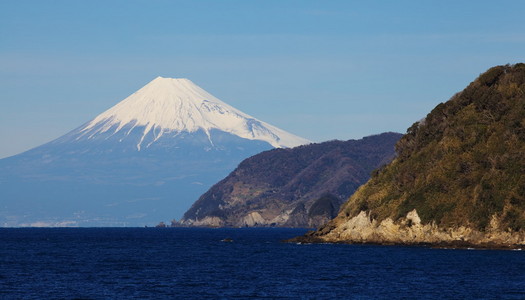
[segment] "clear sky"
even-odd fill
[[[79,126],[120,101],[156,77],[186,77],[227,103],[262,120],[314,141],[357,138],[386,131],[404,132],[414,122],[422,118],[438,103],[444,102],[491,66],[525,61],[525,1],[446,1],[288,1],[284,0],[236,1],[162,1],[158,0],[88,1],[48,1],[2,0],[0,4],[0,158],[12,155],[52,140]]]

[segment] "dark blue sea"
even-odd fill
[[[58,228],[52,229],[21,228],[17,229],[0,229],[0,299],[248,299],[252,298],[355,299],[525,299],[525,251],[432,249],[419,247],[320,244],[304,245],[284,243],[280,241],[305,233],[300,229],[203,229],[173,228]]]

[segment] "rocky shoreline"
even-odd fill
[[[422,224],[416,210],[412,210],[405,217],[395,221],[389,218],[381,221],[370,218],[369,213],[362,211],[356,216],[347,220],[339,217],[323,226],[316,231],[311,231],[302,236],[290,239],[285,242],[300,243],[331,243],[354,244],[395,245],[412,246],[421,246],[434,248],[481,249],[493,249],[518,250],[525,249],[525,231],[504,231],[499,229],[500,221],[497,216],[493,216],[490,227],[484,232],[475,229],[463,226],[456,228],[441,228],[435,224]]]

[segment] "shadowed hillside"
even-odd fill
[[[331,219],[336,215],[343,200],[347,198],[362,184],[368,180],[372,171],[390,161],[395,156],[394,145],[401,135],[396,133],[385,133],[379,135],[367,137],[360,140],[340,141],[333,141],[302,146],[290,149],[277,149],[264,152],[245,160],[227,177],[207,191],[185,214],[182,223],[186,225],[211,226],[270,226],[311,227],[320,225]]]

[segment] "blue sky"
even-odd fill
[[[54,139],[86,122],[126,97],[156,77],[186,77],[227,103],[262,120],[314,141],[357,138],[386,131],[405,132],[407,127],[424,116],[440,102],[444,102],[491,66],[525,61],[525,23],[523,19],[525,1],[257,1],[30,1],[0,1],[0,158],[15,154]]]

